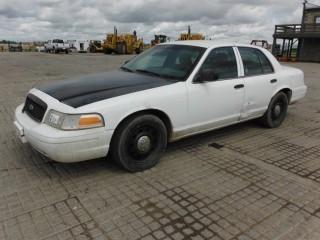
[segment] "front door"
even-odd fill
[[[190,124],[189,126],[190,132],[200,132],[234,123],[239,121],[244,99],[244,82],[243,78],[239,78],[239,67],[235,52],[235,48],[231,47],[214,48],[209,54],[200,69],[198,74],[208,72],[212,74],[213,79],[209,81],[188,83],[189,119]]]

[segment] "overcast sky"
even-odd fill
[[[188,25],[191,25],[193,32],[200,32],[209,38],[225,39],[244,42],[254,39],[267,39],[271,41],[275,24],[300,23],[302,12],[302,0],[199,0],[193,1],[183,0],[68,0],[0,0],[0,39],[6,39],[23,41],[44,40],[52,38],[75,39],[103,39],[106,32],[112,32],[115,24],[118,28],[118,32],[132,32],[135,28],[139,36],[143,37],[145,41],[150,41],[154,34],[164,33],[174,39],[178,37],[180,32],[186,31]],[[320,0],[312,0],[313,3],[320,4]]]

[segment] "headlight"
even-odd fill
[[[90,114],[66,114],[58,112],[54,110],[50,110],[46,117],[45,122],[47,124],[55,128],[57,128],[63,130],[73,130],[86,129],[93,128],[102,127],[104,126],[104,122],[103,117],[99,114],[94,113]]]

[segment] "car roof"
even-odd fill
[[[179,41],[175,41],[163,43],[160,45],[181,45],[194,46],[208,48],[226,46],[243,46],[255,48],[259,48],[257,47],[252,45],[246,44],[241,44],[233,42],[229,42],[221,40],[191,40],[181,41],[177,40]]]

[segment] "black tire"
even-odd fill
[[[148,114],[146,115],[142,115],[127,119],[122,123],[116,131],[111,143],[110,156],[115,161],[127,170],[131,172],[139,172],[151,168],[157,164],[167,145],[167,130],[163,122],[158,117]]]
[[[127,54],[127,47],[126,43],[123,43],[122,50],[122,54]]]
[[[108,48],[104,48],[103,51],[105,54],[112,54],[113,50],[112,52],[112,49]]]
[[[288,105],[288,98],[286,94],[282,92],[278,92],[271,100],[267,110],[263,117],[260,120],[262,124],[266,127],[271,128],[276,128],[280,126],[285,119],[287,115]]]
[[[116,49],[116,53],[119,54],[126,54],[127,52],[127,47],[125,43],[123,42],[118,44],[117,43]]]
[[[136,51],[135,49],[136,54],[140,54],[143,50],[143,48],[141,44],[138,49],[137,47]]]
[[[66,49],[65,54],[69,54],[69,50],[67,50]]]

